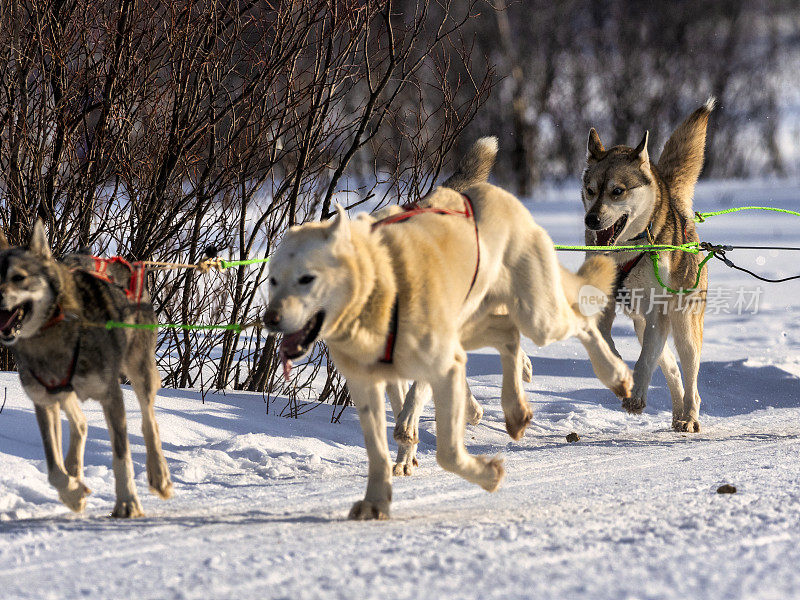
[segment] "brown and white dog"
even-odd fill
[[[603,246],[661,244],[677,245],[698,240],[693,218],[692,202],[695,185],[703,165],[707,122],[716,102],[711,97],[704,105],[692,113],[670,136],[657,163],[651,162],[647,147],[647,132],[638,147],[616,146],[606,150],[594,128],[589,133],[586,168],[583,173],[582,197],[585,210],[586,244]],[[691,290],[697,282],[697,290],[688,294],[673,294],[664,289],[656,278],[653,264],[645,251],[610,252],[617,264],[619,275],[615,296],[632,318],[642,349],[634,370],[634,387],[631,397],[623,401],[623,407],[633,413],[639,413],[645,408],[648,388],[656,365],[660,366],[666,378],[672,399],[672,426],[677,431],[699,432],[699,396],[697,381],[702,340],[707,281],[705,269],[698,278],[700,255],[681,252],[661,252],[659,261],[661,280],[674,290]],[[615,348],[610,333],[616,309],[611,303],[605,311],[599,327],[610,346]],[[674,339],[683,374],[683,380],[674,355],[665,342],[671,332]]]

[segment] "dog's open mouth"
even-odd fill
[[[32,302],[26,302],[10,310],[0,309],[0,342],[7,344],[13,342],[20,331],[26,319],[32,310]]]
[[[624,229],[628,219],[628,215],[625,214],[617,220],[613,225],[605,229],[596,231],[596,239],[597,245],[606,246],[610,246],[614,244]]]
[[[284,335],[279,347],[279,355],[282,361],[284,378],[288,381],[290,377],[292,365],[292,361],[302,357],[307,353],[319,334],[324,320],[325,315],[324,311],[319,311],[299,330],[293,333]]]

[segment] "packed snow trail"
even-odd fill
[[[395,478],[391,521],[351,523],[345,519],[351,503],[363,496],[367,462],[356,414],[348,409],[338,425],[329,424],[331,407],[320,407],[296,420],[266,414],[262,396],[237,392],[209,395],[203,404],[197,391],[161,390],[156,405],[165,451],[175,482],[175,497],[166,503],[147,493],[138,405],[129,389],[125,397],[137,485],[147,518],[125,522],[107,518],[115,500],[110,448],[100,405],[85,403],[89,426],[85,480],[92,491],[85,516],[70,514],[47,481],[40,438],[33,411],[14,374],[0,374],[0,385],[9,395],[0,417],[0,595],[4,598],[541,598],[783,598],[800,596],[800,334],[800,283],[763,285],[711,261],[711,285],[722,290],[761,289],[756,315],[708,311],[700,374],[701,434],[672,433],[669,395],[660,372],[655,375],[643,416],[625,415],[618,402],[593,376],[583,349],[574,341],[540,349],[524,345],[533,362],[534,382],[525,385],[535,418],[522,441],[513,443],[505,433],[499,402],[500,362],[491,351],[471,353],[467,369],[472,390],[487,410],[481,425],[468,428],[467,441],[471,452],[504,456],[508,476],[497,493],[491,495],[436,466],[433,415],[429,408],[421,421],[420,468],[412,478]],[[702,239],[714,242],[800,244],[800,225],[786,216],[719,217],[699,226]],[[799,188],[733,187],[702,185],[698,193],[703,211],[756,202],[796,209]],[[570,193],[529,206],[558,242],[578,242],[582,231],[577,201]],[[736,253],[735,261],[766,275],[783,276],[799,271],[796,256],[768,252]],[[632,365],[639,353],[629,320],[620,316],[613,330],[623,357]],[[732,496],[715,493],[723,482],[738,487]],[[563,262],[575,267],[581,257],[563,255]],[[571,445],[564,437],[574,430],[582,439]]]

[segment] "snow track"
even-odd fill
[[[84,516],[71,515],[48,484],[35,416],[14,374],[0,374],[0,388],[8,387],[8,401],[0,417],[0,596],[4,598],[438,598],[597,598],[800,598],[800,338],[800,282],[763,287],[758,314],[708,314],[700,377],[702,433],[678,434],[670,431],[670,400],[662,375],[655,376],[644,414],[633,417],[594,379],[582,348],[572,341],[540,350],[526,344],[535,378],[526,388],[535,413],[530,429],[518,444],[505,435],[499,402],[499,358],[490,352],[471,353],[468,366],[471,388],[486,410],[482,424],[468,428],[467,441],[471,452],[504,456],[507,476],[498,493],[488,494],[436,466],[434,417],[429,409],[421,420],[420,468],[413,477],[395,479],[391,521],[353,523],[345,519],[351,503],[363,495],[367,462],[355,413],[346,411],[341,425],[329,425],[329,408],[320,408],[295,421],[266,415],[261,396],[241,393],[208,396],[204,405],[195,391],[163,390],[157,401],[157,412],[176,495],[166,503],[147,493],[138,407],[130,391],[125,394],[137,485],[147,517],[126,523],[108,518],[114,499],[108,438],[99,405],[85,404],[89,425],[86,482],[93,491]],[[745,218],[723,217],[700,226],[703,239],[732,243],[771,240],[800,245],[800,223],[768,214]],[[798,207],[797,190],[726,186],[700,187],[702,210],[751,203]],[[558,241],[575,242],[581,233],[577,200],[531,205],[535,216]],[[770,275],[790,274],[799,270],[796,258],[768,253],[736,254],[736,262]],[[758,284],[712,261],[711,286],[753,288]],[[621,317],[613,330],[624,358],[632,364],[639,350],[629,322]],[[716,494],[723,482],[737,486],[736,495]],[[574,430],[582,440],[570,445],[564,438]],[[574,266],[581,258],[564,255],[564,262]]]

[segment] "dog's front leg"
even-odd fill
[[[630,398],[623,400],[622,405],[624,409],[633,414],[640,414],[644,409],[646,405],[647,392],[655,369],[659,362],[669,333],[669,318],[658,306],[652,305],[645,310],[644,321],[644,330],[642,334],[642,350],[634,368],[634,386]]]
[[[59,404],[67,417],[70,428],[70,432],[69,445],[65,462],[67,473],[81,481],[83,478],[84,454],[88,428],[86,419],[80,405],[76,394],[73,392],[67,395]]]
[[[387,439],[385,409],[383,396],[384,388],[382,384],[354,382],[348,381],[351,397],[357,409],[364,437],[368,460],[368,478],[365,499],[354,504],[349,514],[350,519],[364,520],[369,519],[389,519],[391,496],[391,479],[392,473]]]
[[[466,398],[466,377],[465,372],[466,354],[462,351],[457,355],[453,364],[442,377],[435,379],[432,383],[436,417],[437,449],[437,461],[442,468],[457,474],[469,481],[477,484],[491,492],[496,490],[505,474],[501,459],[494,458],[490,459],[470,455],[464,445]]]
[[[45,403],[34,403],[35,411],[42,438],[48,471],[48,480],[57,490],[61,501],[69,508],[75,512],[82,512],[85,507],[86,498],[91,492],[81,481],[67,473],[63,462],[61,442],[61,426],[58,402],[49,401]]]
[[[143,516],[144,514],[136,493],[133,475],[133,470],[127,434],[126,415],[121,390],[118,386],[112,386],[106,398],[101,401],[109,433],[112,450],[112,465],[115,478],[116,504],[111,516],[118,518],[131,518]]]

